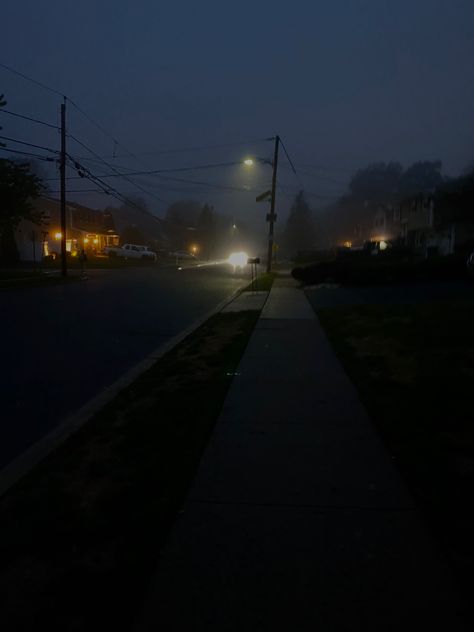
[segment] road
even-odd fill
[[[2,355],[3,376],[0,388],[2,407],[0,430],[0,469],[58,424],[66,416],[76,410],[150,353],[233,293],[245,280],[233,275],[230,266],[212,266],[195,269],[157,268],[134,268],[122,270],[95,270],[89,272],[89,280],[62,285],[11,290],[0,292],[0,319],[3,334]]]

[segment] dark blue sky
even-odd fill
[[[115,164],[135,168],[175,167],[238,159],[246,154],[270,157],[272,143],[244,143],[279,133],[298,168],[312,206],[319,206],[343,191],[352,171],[374,161],[400,160],[405,166],[420,159],[442,159],[445,173],[457,176],[474,158],[474,2],[470,0],[414,0],[410,1],[354,0],[272,2],[224,2],[90,1],[23,0],[2,6],[2,62],[68,95],[123,145],[116,150]],[[188,197],[214,202],[218,210],[250,216],[265,210],[253,203],[254,195],[150,178],[136,180],[165,201]],[[0,68],[0,91],[5,93],[10,110],[57,122],[60,98]],[[228,185],[265,187],[270,179],[269,167],[260,167],[251,174],[239,167],[181,174],[183,178]],[[71,132],[99,154],[112,156],[114,144],[70,105],[67,114]],[[59,139],[55,133],[2,115],[3,134],[56,147]],[[286,187],[277,200],[283,215],[300,184],[283,166],[280,181]],[[164,150],[239,142],[243,145],[173,153],[158,153]],[[75,199],[96,206],[110,202],[105,196],[78,194]],[[158,215],[164,211],[166,204],[148,196],[148,201]],[[113,182],[120,191],[141,193],[128,182]],[[69,150],[86,157],[87,152],[70,141]],[[123,146],[138,156],[140,162],[126,155]],[[96,173],[107,171],[97,164]],[[81,186],[70,180],[70,188]]]

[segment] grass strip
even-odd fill
[[[269,272],[271,273],[265,273],[261,275],[252,283],[245,287],[243,291],[270,291],[272,287],[274,280],[276,276],[276,273]]]
[[[239,361],[258,318],[259,311],[216,314],[122,392],[79,431],[13,488],[0,502],[0,520],[2,524],[0,586],[4,604],[0,612],[0,628],[4,630],[85,630],[128,630],[158,561],[160,549],[187,492]]]
[[[474,415],[472,401],[474,378],[474,300],[458,300],[441,304],[364,306],[321,309],[318,315],[340,359],[356,387],[371,417],[375,422],[426,517],[427,522],[441,542],[446,558],[459,580],[459,586],[468,598],[468,606],[473,617],[474,613],[471,597],[474,586],[474,519],[472,509],[474,493]]]

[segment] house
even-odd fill
[[[74,257],[84,248],[86,253],[93,254],[100,253],[105,247],[118,245],[119,238],[116,232],[112,215],[106,212],[96,210],[71,202],[66,202],[66,250]],[[38,225],[28,220],[22,220],[15,230],[15,237],[21,261],[38,261],[45,256],[58,257],[61,250],[61,234],[60,201],[49,197],[40,197],[34,203],[35,209],[41,213],[44,219],[42,224]]]
[[[389,241],[394,241],[400,236],[400,205],[379,205],[373,217],[373,222],[369,237],[369,240],[374,242]]]
[[[410,197],[402,201],[399,206],[399,220],[400,224],[398,236],[403,244],[408,248],[417,253],[426,255],[429,249],[435,241],[434,220],[434,201],[433,196],[421,193]]]
[[[400,238],[405,246],[426,257],[436,255],[446,256],[461,252],[465,249],[470,250],[469,244],[474,244],[474,213],[468,214],[460,213],[455,201],[451,200],[449,206],[438,196],[419,194],[408,199],[400,204]]]

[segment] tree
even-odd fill
[[[0,159],[0,259],[5,260],[18,259],[18,252],[14,236],[14,231],[22,219],[27,219],[40,225],[43,220],[43,214],[35,209],[31,202],[41,194],[43,187],[40,177],[31,172],[29,163],[21,163],[6,159]],[[3,93],[0,97],[0,108],[5,106],[6,102]],[[1,142],[0,146],[5,146]]]
[[[290,210],[290,213],[286,225],[284,235],[284,240],[286,248],[291,254],[295,254],[299,251],[310,250],[314,248],[315,236],[315,228],[311,211],[304,197],[303,191],[300,191],[297,195]]]
[[[147,245],[155,249],[163,247],[165,240],[165,223],[150,210],[145,200],[139,196],[128,195],[125,203],[118,207],[109,206],[104,209],[111,227],[119,234],[121,243],[134,243]]]
[[[438,160],[436,161],[420,161],[413,164],[403,172],[400,182],[400,192],[402,196],[410,196],[419,193],[423,193],[432,192],[444,182],[444,178],[441,172],[442,162]]]
[[[174,225],[186,228],[191,227],[195,227],[201,212],[201,205],[197,202],[193,200],[181,200],[171,204],[168,208],[165,215],[165,220]]]
[[[349,187],[352,194],[357,199],[370,202],[383,203],[389,203],[395,200],[399,193],[403,169],[401,164],[397,162],[391,162],[389,163],[382,162],[378,163],[374,163],[363,169],[358,170],[350,182]]]
[[[474,224],[474,170],[470,173],[443,183],[437,190],[435,196],[435,204],[437,219],[440,224],[443,225],[455,222]]]
[[[202,256],[208,260],[214,254],[216,237],[216,219],[213,207],[207,204],[202,207],[197,223],[197,237],[201,250]]]
[[[147,241],[143,232],[138,228],[136,224],[131,224],[124,227],[120,232],[120,240],[122,244],[128,243],[135,244],[143,245]]]
[[[30,171],[30,166],[26,163],[21,164],[0,158],[0,255],[3,260],[19,259],[14,237],[14,231],[22,219],[26,219],[40,225],[43,221],[43,214],[35,209],[31,202],[42,193],[42,184],[40,179]]]
[[[181,200],[171,204],[168,208],[165,214],[165,220],[167,223],[167,227],[169,242],[172,248],[176,250],[181,250],[186,249],[191,235],[191,231],[195,231],[197,222],[201,212],[201,206],[198,202],[191,200]]]

